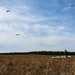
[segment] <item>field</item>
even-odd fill
[[[50,58],[53,56],[45,55],[0,55],[0,75],[75,75],[75,57],[67,58]]]

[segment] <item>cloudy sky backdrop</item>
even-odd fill
[[[75,5],[75,0],[0,0],[0,52],[19,52],[36,51],[41,51],[45,50],[54,51],[61,51],[67,49],[69,51],[75,51],[75,6],[71,7],[71,5]],[[5,12],[8,10],[10,10],[10,12]],[[15,34],[21,34],[19,35],[15,36],[17,35]]]

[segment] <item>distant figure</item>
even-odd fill
[[[65,50],[65,54],[66,58],[68,57],[67,50]]]

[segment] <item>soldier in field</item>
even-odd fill
[[[68,53],[66,49],[65,51],[65,53],[66,59],[68,57]]]

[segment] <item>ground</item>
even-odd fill
[[[74,56],[69,58],[51,58],[54,56],[44,55],[0,55],[0,75],[75,75],[75,57]]]

